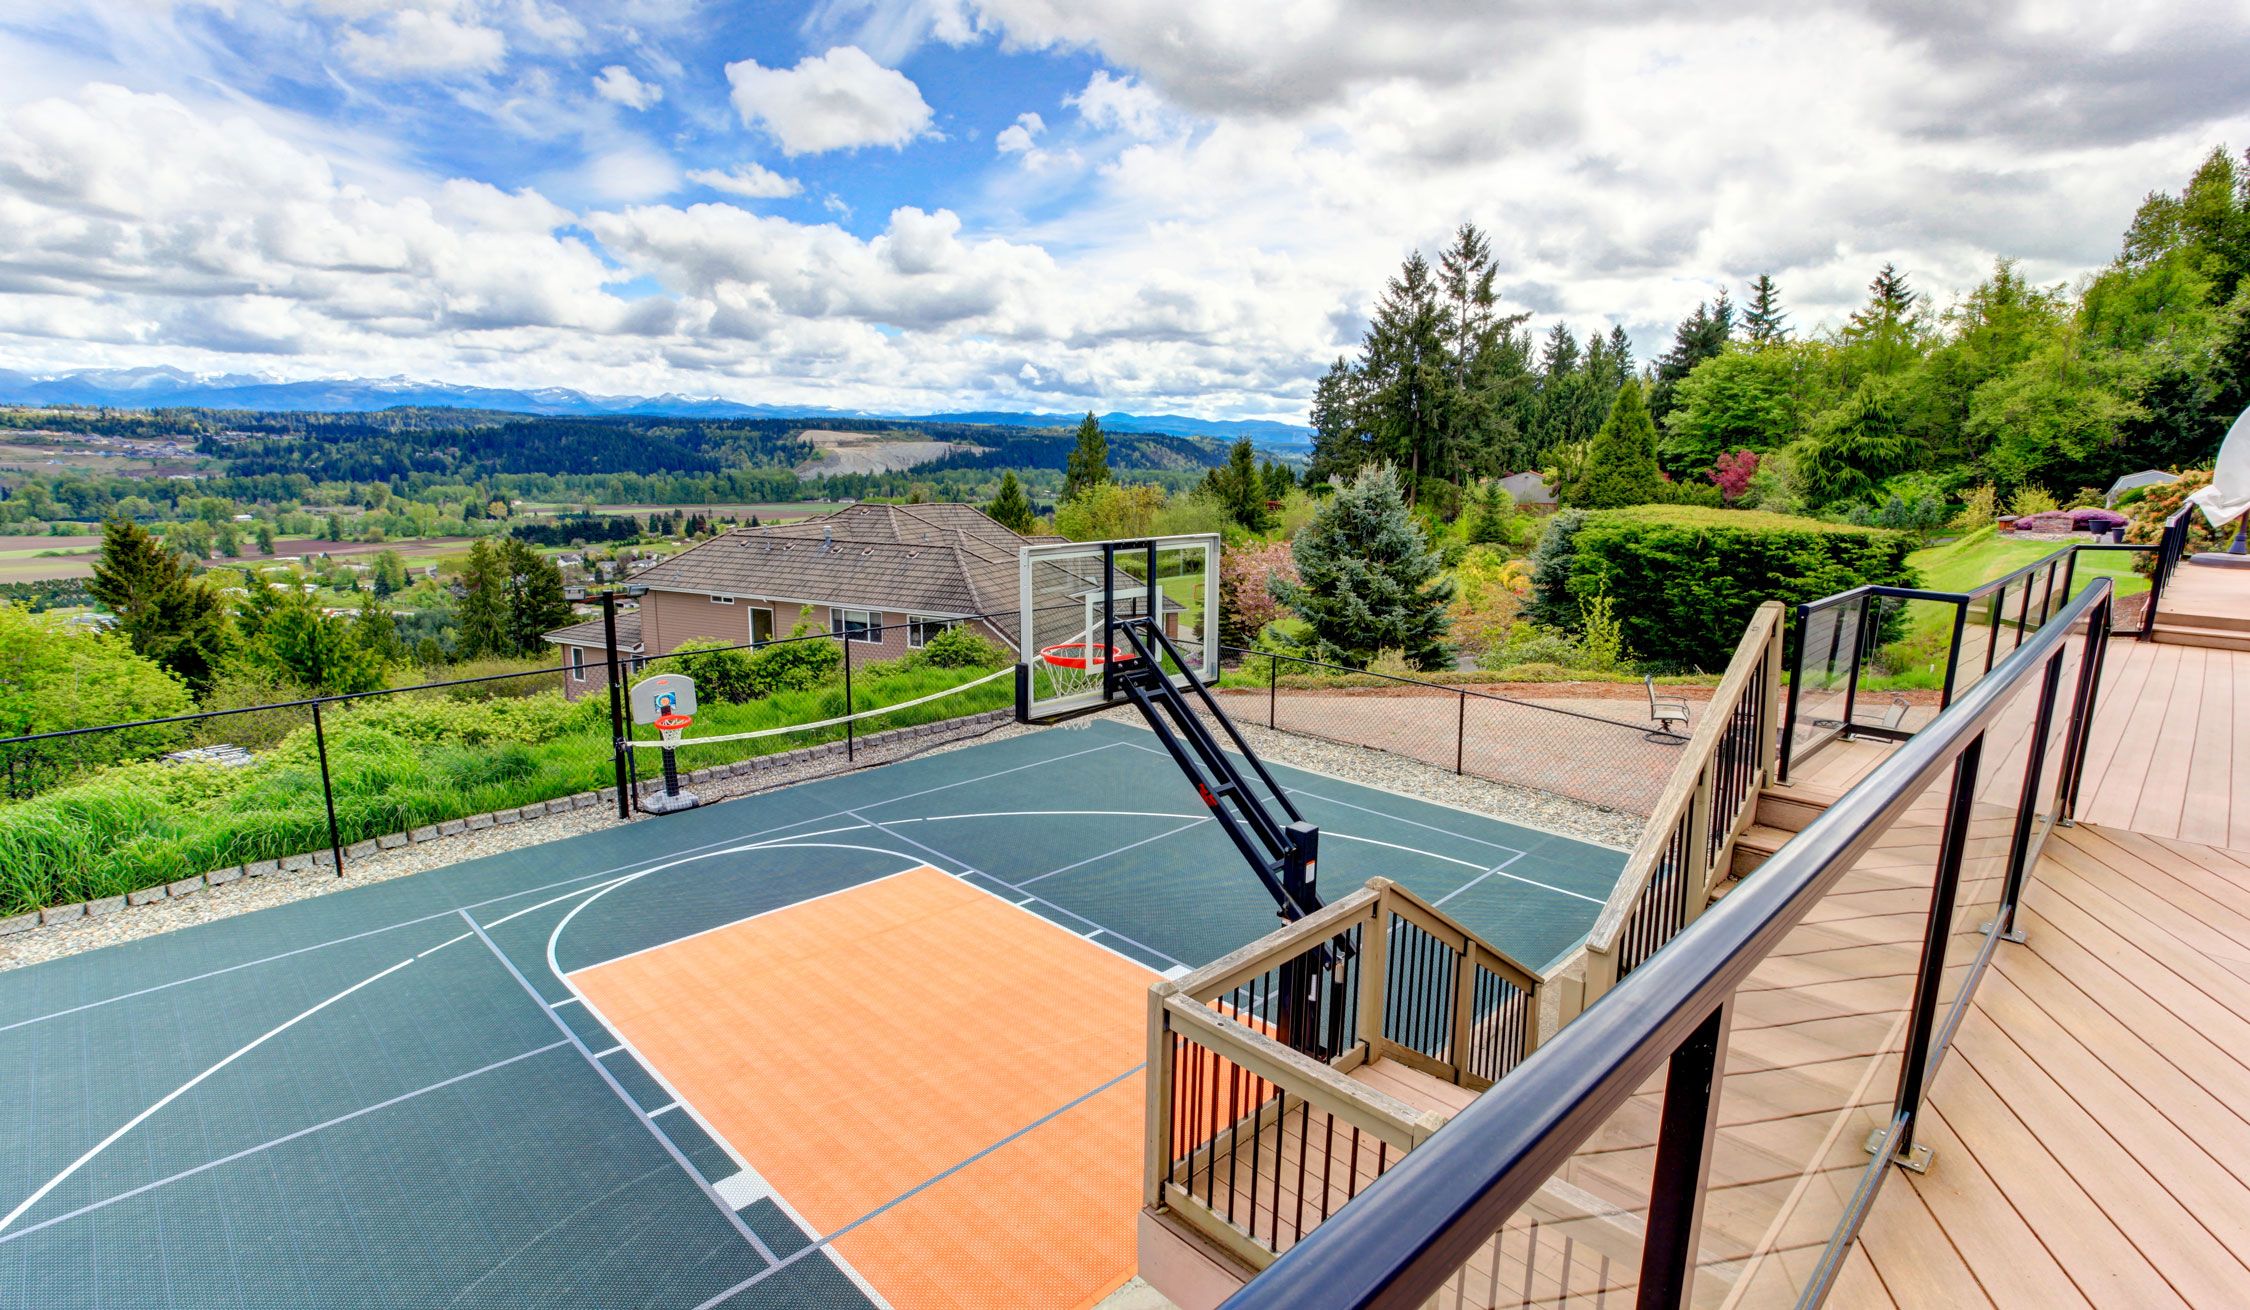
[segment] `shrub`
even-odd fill
[[[2182,471],[2175,482],[2138,489],[2143,493],[2127,507],[2121,499],[2120,507],[2128,514],[2126,542],[2131,543],[2155,543],[2161,540],[2165,522],[2185,503],[2187,496],[2211,483],[2213,471],[2206,469]],[[2187,550],[2191,552],[2218,548],[2222,540],[2201,513],[2190,517]],[[2133,555],[2134,568],[2145,576],[2153,571],[2156,557],[2149,551]]]
[[[2043,488],[2027,485],[2017,490],[2009,501],[2010,511],[2019,518],[2057,510],[2058,504],[2055,497]]]
[[[905,663],[940,669],[997,668],[1004,658],[998,648],[967,626],[954,626],[946,629],[928,640],[921,649],[909,656]]]
[[[1289,613],[1269,589],[1268,578],[1281,578],[1293,583],[1300,579],[1290,546],[1285,542],[1251,544],[1238,549],[1222,551],[1220,564],[1219,619],[1221,639],[1224,644],[1247,647],[1255,643],[1269,624]]]
[[[1996,488],[1989,482],[1967,489],[1962,496],[1962,509],[1952,522],[1954,526],[1964,531],[1993,527],[1997,517],[1998,495]]]
[[[1768,598],[1794,604],[1865,584],[1914,585],[1906,559],[1913,543],[1901,534],[1752,511],[1649,506],[1591,513],[1562,542],[1553,528],[1535,560],[1535,618],[1556,627],[1583,628],[1582,607],[1602,596],[1611,597],[1624,645],[1652,664],[1713,670],[1724,667],[1757,605]]]
[[[843,657],[839,642],[828,640],[799,639],[825,635],[826,631],[808,622],[798,624],[790,635],[794,640],[772,644],[759,650],[751,658],[753,696],[769,696],[781,691],[805,691],[819,687],[840,673]]]
[[[762,696],[751,655],[727,643],[715,641],[690,641],[677,646],[664,671],[682,674],[694,682],[698,701],[732,704],[746,703]]]

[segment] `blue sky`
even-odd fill
[[[1840,318],[1878,264],[1896,260],[1941,307],[2006,254],[2042,281],[2067,281],[2106,261],[2137,198],[2178,181],[2214,142],[2250,145],[2250,16],[2241,5],[2152,0],[2129,13],[2089,0],[1936,9],[1902,0],[1847,6],[1629,1],[1576,10],[1436,0],[821,0],[813,5],[642,0],[52,0],[0,9],[0,367],[37,371],[158,365],[289,378],[351,375],[907,410],[998,406],[1302,418],[1314,378],[1356,340],[1371,300],[1408,250],[1434,248],[1463,220],[1492,232],[1508,307],[1591,332],[1622,322],[1646,357],[1696,302],[1770,271],[1806,331]]]

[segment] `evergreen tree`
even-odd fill
[[[134,522],[115,518],[105,521],[103,547],[85,590],[118,618],[119,625],[134,650],[174,674],[199,696],[208,689],[230,644],[229,622],[223,598],[199,581],[171,548]]]
[[[1030,500],[1015,476],[1014,471],[1005,472],[995,499],[986,507],[986,513],[1004,526],[1019,533],[1029,533],[1035,528],[1035,515]]]
[[[1064,502],[1074,499],[1092,487],[1109,479],[1108,444],[1095,416],[1089,410],[1078,427],[1076,445],[1067,458],[1062,495]]]
[[[1918,311],[1919,297],[1894,265],[1886,262],[1869,285],[1869,303],[1851,314],[1841,334],[1854,377],[1888,376],[1899,372],[1919,358],[1924,334]]]
[[[298,591],[284,595],[268,615],[252,652],[255,658],[311,692],[326,696],[374,690],[382,685],[382,661],[360,643],[351,621],[323,613],[310,597]]]
[[[1445,640],[1454,585],[1406,504],[1397,473],[1386,465],[1371,465],[1338,490],[1291,543],[1299,579],[1275,577],[1268,583],[1273,597],[1305,621],[1315,655],[1323,659],[1362,668],[1382,650],[1399,650],[1415,668],[1443,668],[1453,654]]]
[[[1277,502],[1286,498],[1289,491],[1296,486],[1295,475],[1289,467],[1277,460],[1268,458],[1263,465],[1262,472],[1267,500]]]
[[[1629,338],[1623,326],[1614,324],[1609,334],[1610,357],[1614,373],[1610,386],[1611,392],[1634,374],[1633,357]]]
[[[394,550],[384,550],[375,555],[371,569],[371,585],[375,596],[387,598],[406,588],[408,584],[407,570],[402,556]]]
[[[511,654],[531,656],[542,651],[544,633],[569,624],[573,615],[558,565],[525,542],[508,537],[500,551],[508,582],[505,636]]]
[[[338,542],[344,540],[341,522],[337,514],[331,513],[325,518],[324,531],[327,541]]]
[[[1446,351],[1445,322],[1438,300],[1439,288],[1428,261],[1418,251],[1410,255],[1379,301],[1364,344],[1361,371],[1367,382],[1366,413],[1375,457],[1393,465],[1409,499],[1435,462],[1442,443],[1451,395],[1452,372]]]
[[[1517,333],[1529,314],[1500,314],[1490,242],[1474,225],[1463,223],[1437,263],[1437,281],[1449,376],[1442,410],[1438,444],[1431,454],[1430,471],[1454,483],[1465,483],[1498,461],[1518,427],[1514,413],[1530,395],[1527,353]]]
[[[1314,434],[1313,453],[1306,473],[1308,483],[1342,481],[1353,474],[1369,459],[1369,444],[1362,419],[1362,379],[1347,360],[1339,356],[1316,385],[1310,416]]]
[[[1207,472],[1203,489],[1223,508],[1230,520],[1251,533],[1263,532],[1269,524],[1265,478],[1257,467],[1253,444],[1247,439],[1241,439],[1231,447],[1227,464]]]
[[[256,524],[255,539],[260,553],[269,557],[274,555],[276,547],[275,536],[272,525],[268,522],[261,520]]]
[[[1564,495],[1570,505],[1588,508],[1604,508],[1650,503],[1658,497],[1662,483],[1657,460],[1657,435],[1637,379],[1622,386],[1608,416],[1590,444],[1583,473]]]
[[[1718,355],[1732,335],[1734,306],[1723,289],[1712,304],[1699,303],[1694,312],[1677,326],[1673,346],[1656,360],[1654,387],[1646,398],[1649,416],[1660,423],[1676,403],[1675,390],[1680,382],[1702,362]]]
[[[1769,274],[1760,274],[1753,283],[1751,301],[1742,319],[1746,341],[1755,346],[1778,344],[1788,339],[1787,315],[1780,306],[1777,284]]]
[[[389,606],[377,596],[363,596],[353,627],[354,639],[381,664],[388,665],[404,662],[407,654],[397,629],[395,616]]]
[[[1854,503],[1872,498],[1879,481],[1902,468],[1909,448],[1888,398],[1873,382],[1862,382],[1852,399],[1822,422],[1822,430],[1803,444],[1797,468],[1812,504],[1822,507]]]
[[[467,561],[456,583],[460,594],[455,613],[457,633],[454,643],[458,654],[465,660],[508,651],[507,565],[494,538],[481,538],[472,544]]]
[[[1475,509],[1467,526],[1467,539],[1470,545],[1512,546],[1518,533],[1516,507],[1512,497],[1498,481],[1487,481],[1477,495]]]

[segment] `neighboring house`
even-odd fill
[[[545,640],[562,648],[566,696],[571,700],[589,692],[606,692],[608,685],[605,622],[599,617],[545,634]],[[637,611],[621,609],[617,617],[618,640],[621,654],[632,659],[631,669],[637,669],[643,655],[641,614]]]
[[[1017,644],[1019,551],[1035,539],[1015,533],[970,505],[859,505],[796,523],[735,529],[632,575],[634,585],[647,587],[629,639],[621,627],[620,642],[640,657],[667,654],[686,641],[761,643],[790,634],[799,624],[848,635],[854,661],[898,658],[946,628],[979,614],[996,617],[973,622],[981,634],[1013,651]],[[546,640],[563,648],[567,690],[574,696],[605,687],[603,632],[598,620],[547,633]]]
[[[2120,476],[2110,485],[2105,497],[2105,506],[2114,506],[2121,495],[2130,489],[2166,484],[2176,481],[2179,475],[2161,470],[2144,470]]]
[[[1500,479],[1500,484],[1518,504],[1553,505],[1556,501],[1556,495],[1546,483],[1542,475],[1536,472],[1522,472],[1508,475]]]

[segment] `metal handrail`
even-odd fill
[[[1226,1303],[1235,1310],[1305,1306],[1420,1306],[1485,1245],[1573,1154],[1670,1060],[1664,1128],[1674,1128],[1674,1094],[1709,1111],[1725,1043],[1723,1006],[1811,909],[1949,769],[1982,745],[1984,732],[2025,692],[2056,691],[2050,664],[2082,620],[2097,641],[2105,632],[2112,585],[2100,578],[2028,641],[1766,862],[1757,877],[1714,906],[1614,989],[1608,1003],[1586,1011],[1425,1144]],[[1648,1225],[1651,1257],[1672,1260],[1670,1294],[1644,1283],[1641,1304],[1659,1304],[1684,1292],[1684,1246],[1697,1202],[1673,1193],[1680,1182],[1700,1190],[1708,1160],[1683,1162],[1660,1143]],[[2090,715],[2092,696],[2083,672],[2069,711],[2077,721]],[[2012,915],[2022,870],[2015,870],[2002,916]],[[2061,762],[2067,772],[2082,767],[2083,750]],[[1955,814],[1965,815],[1957,774]]]

